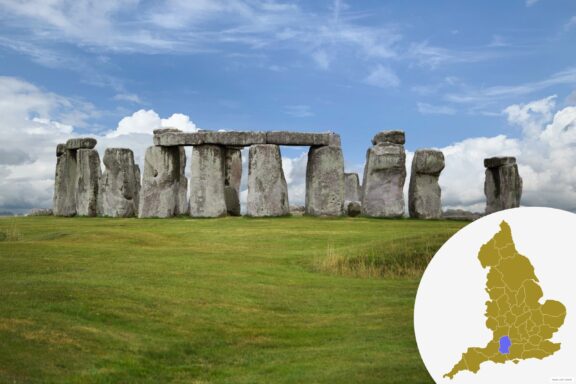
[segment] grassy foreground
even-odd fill
[[[398,248],[416,256],[437,246],[465,224],[460,222],[368,219],[364,218],[319,219],[303,217],[275,219],[226,218],[200,221],[188,218],[136,220],[130,219],[29,217],[0,219],[0,383],[60,382],[103,383],[432,383],[419,357],[413,335],[412,310],[419,278],[413,273],[393,275],[380,273],[385,278],[360,278],[361,273],[343,273],[341,256],[354,260],[355,250],[374,259],[374,250],[396,252],[386,260],[397,260]],[[415,247],[408,246],[416,235]],[[432,243],[423,240],[430,235]]]

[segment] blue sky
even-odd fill
[[[549,174],[549,170],[532,163],[535,151],[540,158],[556,161],[560,151],[569,167],[576,158],[570,150],[573,136],[563,137],[567,148],[556,149],[552,139],[542,148],[535,136],[567,131],[556,128],[555,118],[561,111],[569,117],[563,128],[572,127],[572,107],[576,105],[576,0],[444,1],[266,1],[262,0],[80,1],[58,0],[0,1],[0,100],[21,100],[16,107],[13,102],[0,103],[0,132],[11,136],[8,124],[14,129],[12,141],[0,142],[0,177],[4,177],[0,200],[0,210],[20,210],[49,203],[53,159],[33,145],[52,143],[72,135],[89,134],[104,138],[101,144],[134,146],[136,157],[151,140],[141,136],[153,130],[154,114],[165,120],[176,113],[186,115],[199,129],[333,131],[341,134],[347,168],[360,172],[371,137],[380,130],[403,129],[407,135],[407,151],[427,146],[446,149],[460,165],[446,166],[447,206],[479,209],[482,203],[482,168],[474,163],[474,191],[469,198],[458,198],[470,183],[458,184],[470,168],[458,158],[465,152],[478,163],[485,154],[516,154],[525,176],[527,204],[575,208],[574,178]],[[302,166],[302,149],[283,149],[283,155],[291,168]],[[562,179],[563,198],[542,186]],[[16,153],[15,147],[30,142],[33,148],[26,157]],[[27,199],[20,196],[25,188],[33,188],[36,198]],[[116,135],[121,119],[130,134]]]

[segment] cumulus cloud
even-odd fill
[[[365,78],[364,82],[367,84],[383,88],[390,88],[396,87],[400,85],[400,80],[396,73],[389,68],[379,65]]]
[[[118,137],[123,135],[138,134],[152,134],[154,129],[171,127],[180,129],[184,131],[197,131],[197,127],[190,119],[187,115],[176,113],[166,119],[161,119],[159,115],[153,110],[146,110],[142,109],[135,112],[130,116],[125,117],[121,119],[117,127],[114,131],[108,133],[106,136],[110,138]]]

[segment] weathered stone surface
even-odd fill
[[[486,170],[484,187],[486,199],[486,207],[485,212],[487,214],[506,209],[519,207],[521,199],[523,183],[518,171],[518,168],[513,157],[505,158],[493,158],[485,160],[485,164],[490,165]],[[499,166],[492,166],[495,164],[502,164]]]
[[[134,163],[134,158],[132,150],[124,148],[106,148],[103,160],[105,167],[100,184],[100,189],[98,202],[100,215],[114,217],[129,217],[136,216],[138,209],[138,195],[140,187],[139,169]]]
[[[144,164],[144,169],[138,216],[142,218],[145,217],[171,217],[179,213],[178,209],[181,180],[181,158],[180,151],[181,147],[161,147],[153,146],[146,149]]]
[[[290,205],[289,209],[290,215],[297,216],[303,216],[305,213],[305,206],[301,205]]]
[[[186,163],[186,151],[184,147],[179,147],[180,163],[180,181],[178,194],[178,198],[176,210],[176,215],[189,215],[188,185],[188,180],[185,175]]]
[[[33,208],[35,209],[31,209],[26,215],[27,216],[53,216],[53,210],[49,208]]]
[[[401,145],[405,144],[405,135],[404,131],[392,130],[388,131],[382,131],[378,133],[373,137],[372,142],[373,145],[381,144],[386,143],[397,144],[401,144]]]
[[[339,216],[343,214],[344,191],[344,162],[341,148],[333,146],[322,146],[320,147],[311,147],[308,154],[308,158],[306,180],[306,214],[316,216]]]
[[[300,132],[278,131],[273,131],[271,132],[266,132],[266,143],[271,144],[291,146],[324,146],[329,145],[340,146],[340,135],[333,133],[310,133]]]
[[[406,175],[405,161],[406,157],[403,145],[397,144],[378,144],[368,149],[367,154],[362,189],[362,214],[366,216],[377,217],[401,217],[404,213],[404,200],[403,191]]]
[[[97,142],[96,139],[92,138],[72,138],[74,139],[69,139],[66,143],[66,149],[70,150],[85,149],[92,149],[96,146]]]
[[[234,188],[226,184],[224,188],[225,200],[228,215],[233,216],[241,216],[241,206],[238,193],[235,188]]]
[[[226,146],[236,146],[241,147],[259,143],[265,143],[266,139],[266,133],[262,132],[244,132],[232,131],[228,132],[212,131],[201,131],[189,133],[168,132],[154,135],[154,144],[164,146],[174,146],[193,145],[191,146],[210,144]]]
[[[484,159],[484,166],[487,168],[493,168],[502,166],[507,165],[512,165],[516,164],[516,158],[514,157],[494,157],[490,158]]]
[[[411,175],[409,187],[409,215],[414,218],[429,219],[437,219],[442,216],[441,203],[441,189],[438,182],[439,176],[444,167],[444,156],[441,151],[424,149],[416,151],[412,162]]]
[[[287,185],[283,171],[280,150],[277,145],[267,144],[251,145],[249,152],[249,169],[248,184],[247,215],[256,217],[275,216],[289,215],[289,206]]]
[[[242,175],[242,156],[241,149],[232,147],[227,147],[225,151],[225,184],[234,188],[239,194]]]
[[[53,214],[56,216],[72,216],[76,215],[76,199],[77,177],[77,155],[76,151],[70,150],[65,150],[57,157],[53,201]]]
[[[76,207],[77,215],[82,216],[97,216],[98,212],[98,205],[99,185],[101,174],[100,158],[98,152],[93,149],[79,149],[77,152],[77,174]]]
[[[56,152],[56,156],[59,156],[65,153],[66,149],[66,144],[62,143],[58,144],[57,143]]]
[[[160,128],[158,129],[154,129],[153,132],[154,135],[166,133],[174,133],[183,132],[179,129],[175,128]]]
[[[345,191],[344,195],[344,199],[348,201],[361,201],[361,193],[362,195],[361,187],[359,181],[359,177],[357,173],[344,173]]]
[[[194,147],[193,146],[191,164],[190,199],[190,215],[194,217],[216,217],[225,216],[227,212],[224,189],[225,183],[225,151],[223,147],[215,145],[199,145]]]
[[[351,201],[345,200],[344,205],[345,211],[348,216],[353,217],[359,216],[362,212],[361,206],[361,202],[359,201]]]

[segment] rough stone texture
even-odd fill
[[[405,144],[405,132],[396,130],[392,130],[390,131],[382,131],[378,133],[373,137],[372,142],[373,145],[381,144],[385,143],[396,144],[401,144],[401,145]]]
[[[361,201],[361,196],[362,192],[361,187],[359,181],[359,177],[357,173],[344,173],[345,191],[344,195],[344,199],[348,201]]]
[[[301,205],[290,205],[289,209],[290,213],[290,215],[297,216],[303,216],[305,213],[305,206]]]
[[[310,133],[300,132],[278,131],[273,131],[271,132],[266,132],[266,143],[271,144],[291,146],[324,146],[329,145],[340,146],[340,136],[334,133]]]
[[[65,153],[66,149],[66,144],[60,143],[61,144],[57,144],[56,151],[56,156],[59,156]]]
[[[359,216],[362,212],[361,206],[361,202],[359,201],[350,201],[346,200],[344,203],[345,211],[348,216],[353,217]]]
[[[441,203],[441,189],[438,183],[439,176],[445,165],[443,153],[441,151],[424,149],[416,151],[412,162],[411,175],[409,187],[409,215],[414,218],[429,219],[437,219],[442,216]]]
[[[523,183],[519,174],[515,158],[511,157],[504,157],[502,158],[491,158],[484,161],[484,165],[489,165],[486,170],[485,184],[484,187],[486,198],[486,207],[485,212],[487,214],[506,209],[519,207],[521,199]]]
[[[98,212],[98,206],[99,184],[101,176],[100,158],[98,152],[93,149],[79,149],[77,152],[77,174],[76,207],[77,215],[82,216],[97,216]]]
[[[92,149],[96,146],[97,142],[96,139],[92,138],[71,138],[73,139],[69,139],[66,143],[66,149],[70,150],[85,149]]]
[[[225,179],[224,169],[225,167],[225,148],[215,145],[199,145],[194,147],[193,146],[191,164],[190,199],[190,215],[194,217],[216,217],[225,216],[227,212],[224,193]]]
[[[228,215],[233,216],[241,216],[241,206],[238,193],[235,188],[234,188],[226,184],[224,188],[225,200]]]
[[[362,189],[362,214],[366,216],[377,217],[401,217],[404,213],[404,200],[403,191],[406,175],[405,161],[406,157],[403,145],[397,144],[378,144],[368,149],[367,154]]]
[[[289,214],[289,208],[287,184],[283,173],[280,149],[277,145],[267,144],[251,145],[249,152],[249,169],[248,184],[247,215],[259,217],[272,216],[281,216]]]
[[[181,147],[161,147],[153,146],[146,149],[144,164],[144,169],[140,199],[139,210],[138,217],[171,217],[179,213],[178,210],[181,181],[181,156],[180,151]]]
[[[189,215],[188,187],[188,180],[185,175],[186,163],[186,151],[184,147],[179,147],[180,163],[180,181],[178,194],[178,198],[176,210],[176,215]]]
[[[179,129],[175,128],[161,128],[153,130],[153,133],[154,135],[166,133],[174,133],[183,132]]]
[[[339,216],[343,214],[344,191],[344,162],[341,148],[333,146],[322,146],[320,147],[311,147],[308,154],[308,158],[306,180],[306,214],[316,216]]]
[[[76,215],[76,199],[77,177],[77,153],[73,150],[65,150],[57,157],[53,201],[53,214],[56,216],[72,216]]]
[[[103,160],[105,167],[100,184],[100,189],[98,202],[100,215],[114,217],[131,217],[136,215],[138,211],[138,195],[140,187],[139,170],[134,163],[134,158],[133,153],[130,149],[122,148],[106,148]]]

